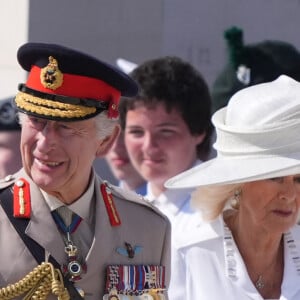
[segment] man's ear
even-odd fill
[[[101,140],[97,150],[96,155],[97,157],[101,157],[105,156],[112,146],[114,142],[118,136],[120,132],[120,126],[118,125],[116,125],[113,130],[111,135],[107,136],[103,139]]]
[[[201,144],[204,140],[206,136],[206,132],[203,133],[199,135],[197,135],[195,136],[196,144],[197,145]]]

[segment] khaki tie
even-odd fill
[[[60,206],[60,207],[56,209],[56,210],[64,222],[66,226],[70,226],[70,225],[72,221],[73,213],[68,207],[64,206]]]
[[[93,240],[93,233],[90,229],[88,224],[83,220],[82,220],[75,232],[72,233],[71,238],[71,239],[74,244],[78,249],[78,254],[80,254],[84,259],[88,253]],[[56,209],[56,210],[59,215],[67,228],[72,222],[72,220],[76,214],[66,206],[62,206]],[[61,231],[60,231],[64,240],[66,241],[67,235]]]

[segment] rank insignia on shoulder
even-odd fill
[[[15,182],[15,183],[13,187],[13,199],[14,203],[13,208],[14,209],[13,214],[15,218],[30,218],[31,210],[30,192],[30,188],[29,184],[25,179],[21,178]]]
[[[116,248],[116,252],[120,254],[120,255],[127,256],[129,258],[134,258],[135,254],[139,254],[142,250],[142,247],[140,246],[136,246],[132,247],[130,243],[125,242],[125,248],[121,247]]]
[[[101,193],[103,198],[106,209],[109,219],[111,226],[117,226],[121,225],[121,221],[114,203],[113,199],[112,194],[107,183],[105,182],[100,185],[100,187]]]
[[[127,299],[138,300],[165,300],[165,295],[164,293],[166,289],[165,284],[165,267],[156,265],[109,265],[106,270],[106,292],[102,300],[123,300]]]

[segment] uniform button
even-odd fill
[[[7,175],[4,180],[6,181],[4,182],[7,182],[11,180],[12,180],[13,176],[14,175]]]
[[[18,180],[17,182],[16,180],[16,185],[19,187],[23,187],[24,186],[24,182],[22,180]]]

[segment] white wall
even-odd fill
[[[207,80],[211,84],[214,79],[223,66],[226,59],[226,47],[223,36],[224,30],[233,25],[243,28],[244,33],[245,44],[259,42],[265,39],[275,39],[290,42],[300,50],[300,37],[299,33],[300,21],[300,0],[294,0],[196,0],[164,0],[164,17],[163,54],[176,54],[189,61],[197,67]]]
[[[243,28],[246,43],[260,42],[264,39],[276,39],[290,42],[300,49],[300,37],[298,31],[300,24],[300,0],[199,0],[158,0],[154,1],[142,0],[90,0],[86,1],[78,0],[54,0],[50,1],[30,0],[2,0],[0,4],[0,39],[1,43],[0,70],[0,97],[14,92],[18,83],[23,80],[23,74],[16,61],[16,50],[25,40],[62,43],[66,45],[80,49],[112,63],[119,57],[123,57],[138,63],[150,58],[162,55],[177,55],[189,61],[196,66],[211,84],[223,66],[226,59],[226,47],[223,37],[223,31],[230,26],[235,25]]]
[[[28,0],[4,0],[0,2],[0,76],[0,98],[2,98],[16,94],[18,84],[24,81],[25,76],[25,72],[23,72],[18,63],[16,57],[16,52],[19,46],[27,41],[28,25]]]
[[[1,0],[0,5],[0,39],[1,43],[0,68],[0,98],[16,93],[18,83],[24,81],[24,73],[16,60],[16,52],[19,46],[28,40],[33,41],[61,43],[87,52],[113,64],[116,58],[123,57],[133,62],[140,63],[146,59],[164,55],[177,55],[189,61],[203,74],[210,85],[226,62],[226,47],[223,36],[223,31],[230,26],[235,25],[243,28],[245,43],[259,42],[265,39],[275,39],[290,42],[300,49],[300,0],[153,0],[54,0],[50,1],[32,0]],[[104,173],[109,173],[105,165]],[[98,160],[101,166],[102,160]]]
[[[29,41],[35,41],[57,43],[76,48],[111,63],[115,63],[116,58],[122,56],[130,60],[141,62],[147,57],[159,56],[161,54],[163,18],[163,6],[164,0],[54,0],[48,1],[34,0],[30,0]]]

